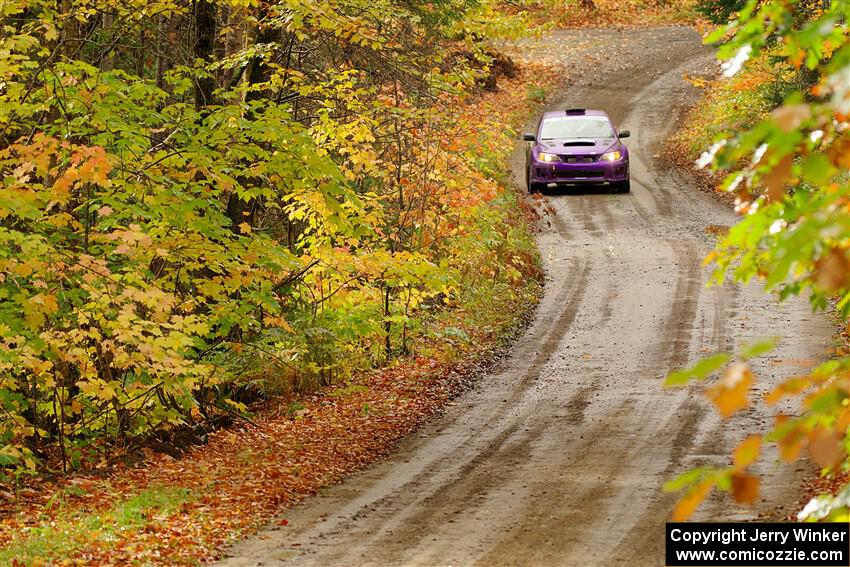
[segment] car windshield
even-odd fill
[[[541,125],[540,134],[540,140],[580,138],[599,139],[614,137],[614,131],[608,118],[603,116],[564,116],[545,119]]]

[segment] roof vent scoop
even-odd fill
[[[583,115],[586,113],[586,109],[568,109],[565,111],[566,115]]]

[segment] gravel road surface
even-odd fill
[[[544,213],[538,238],[547,274],[545,293],[534,320],[501,365],[460,398],[445,415],[406,440],[392,457],[286,512],[287,527],[275,526],[234,547],[221,565],[397,566],[663,566],[664,525],[676,498],[661,491],[662,484],[688,468],[703,464],[728,465],[728,453],[749,432],[769,424],[769,416],[756,408],[726,422],[720,420],[697,388],[671,390],[660,387],[665,375],[709,352],[729,348],[749,339],[773,335],[784,337],[778,350],[755,365],[761,390],[826,354],[832,331],[825,316],[813,316],[804,300],[778,306],[757,288],[705,287],[709,274],[701,262],[713,244],[709,227],[734,224],[734,213],[659,164],[660,145],[675,123],[676,109],[696,95],[682,75],[708,73],[717,63],[692,29],[666,28],[559,31],[514,47],[515,56],[563,65],[565,86],[553,109],[583,107],[606,109],[620,127],[631,129],[632,194],[624,195],[587,190],[549,194],[538,205]],[[755,508],[738,507],[724,496],[715,496],[700,509],[697,519],[738,520],[757,517],[782,517],[799,498],[801,466],[773,465],[768,458],[766,488]],[[511,164],[517,183],[523,183],[523,151],[519,144]]]

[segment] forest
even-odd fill
[[[783,502],[797,521],[848,521],[850,501],[850,1],[833,0],[0,0],[0,563],[191,564],[218,559],[225,547],[260,528],[282,511],[387,455],[421,425],[451,410],[473,382],[485,384],[515,343],[539,328],[561,330],[526,352],[519,388],[546,374],[555,357],[579,366],[564,387],[584,386],[570,403],[581,411],[555,414],[571,442],[584,438],[584,412],[599,398],[634,395],[580,380],[604,372],[618,380],[626,355],[594,351],[575,338],[600,327],[624,353],[639,340],[604,325],[629,318],[613,290],[602,295],[607,303],[582,319],[580,287],[604,289],[591,268],[612,264],[620,220],[632,231],[654,211],[658,220],[703,218],[664,199],[660,160],[683,175],[676,194],[710,192],[737,215],[735,224],[702,226],[686,243],[669,241],[671,298],[661,302],[670,327],[652,331],[651,340],[666,357],[647,397],[686,394],[719,412],[722,433],[743,432],[722,452],[724,463],[689,460],[688,429],[671,418],[651,441],[695,466],[666,466],[641,490],[678,492],[678,503],[651,510],[676,520],[699,518],[715,489],[732,494],[726,506],[754,506],[769,490],[764,457],[808,466],[804,502]],[[624,56],[645,30],[665,38],[691,33],[693,55],[664,72],[698,92],[698,102],[651,118],[675,130],[664,140],[650,140],[649,126],[628,141],[640,167],[631,201],[587,194],[528,195],[518,181],[516,158],[522,129],[568,93],[605,99],[619,89],[627,111],[647,104],[650,70],[667,63]],[[808,337],[757,337],[721,348],[690,344],[673,316],[701,294],[679,301],[676,292],[701,286],[699,268],[711,271],[711,285],[736,290],[750,281],[776,297],[775,307],[802,300],[834,334],[821,360],[793,360],[794,372],[758,372],[764,357],[788,365],[780,350]],[[593,466],[611,466],[608,488],[631,468],[626,455],[609,451]],[[576,288],[547,277],[556,261],[575,262]],[[692,76],[680,70],[706,54],[721,62]],[[540,253],[553,233],[559,233],[567,259]],[[622,407],[599,419],[624,432]],[[617,436],[599,434],[582,453],[591,454]],[[673,272],[687,263],[698,274],[681,284]],[[704,243],[712,249],[700,265],[687,255]],[[504,394],[505,416],[528,400]],[[637,258],[642,250],[631,233],[620,244]],[[627,81],[630,66],[647,70],[634,86]],[[688,330],[708,326],[691,313]]]
[[[265,2],[43,2],[24,0],[3,3],[0,163],[4,182],[0,212],[0,298],[2,440],[0,460],[7,479],[52,460],[68,471],[108,449],[160,429],[245,411],[244,401],[271,391],[307,391],[339,382],[355,370],[385,364],[413,350],[427,320],[445,306],[472,302],[474,293],[525,293],[518,281],[535,277],[534,247],[489,204],[498,198],[487,157],[476,149],[494,133],[480,118],[454,115],[452,108],[495,75],[484,39],[519,33],[525,18],[497,15],[489,2],[448,1],[431,4],[351,1]]]

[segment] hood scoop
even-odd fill
[[[591,141],[572,141],[570,142],[565,142],[562,146],[569,147],[581,146],[588,147],[593,147],[597,144]]]

